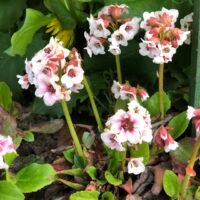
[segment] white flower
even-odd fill
[[[8,167],[8,166],[4,161],[3,156],[7,154],[8,153],[16,152],[15,147],[15,145],[14,145],[11,137],[9,136],[5,137],[7,136],[0,135],[0,169],[7,169]]]
[[[86,19],[88,20],[90,27],[89,26],[90,31],[90,35],[94,35],[95,37],[99,37],[106,38],[110,35],[110,31],[107,29],[105,27],[103,19],[100,18],[96,19],[91,15],[89,16],[91,17]]]
[[[146,30],[148,30],[152,28],[152,27],[148,25],[147,21],[151,18],[155,18],[155,12],[149,12],[151,13],[147,12],[144,12],[143,15],[143,19],[145,19],[141,22],[140,27]]]
[[[84,35],[87,41],[87,47],[83,48],[87,50],[87,52],[91,58],[93,53],[95,55],[101,54],[105,54],[104,47],[102,44],[101,40],[100,40],[95,37],[91,36],[86,32],[84,32]]]
[[[120,45],[115,44],[111,44],[109,47],[108,51],[112,53],[113,55],[117,55],[121,54],[121,50],[119,46]]]
[[[152,130],[151,127],[145,125],[143,131],[140,132],[141,136],[140,135],[141,139],[140,143],[144,142],[143,141],[148,143],[152,143],[151,142],[153,138]]]
[[[187,15],[182,19],[180,20],[181,28],[182,31],[191,31],[191,28],[192,30],[193,16],[193,12]],[[190,33],[190,34],[187,35],[187,40],[186,38],[185,43],[189,45],[191,43],[191,32]]]
[[[80,84],[82,82],[84,73],[83,69],[80,67],[76,67],[72,65],[68,65],[70,66],[67,66],[67,69],[65,74],[61,77],[61,81],[64,86],[68,89],[73,87],[73,85]]]
[[[136,116],[129,112],[123,111],[125,110],[119,109],[114,115],[110,117],[106,123],[106,126],[110,127],[110,130],[116,133],[119,133],[121,140],[119,141],[123,142],[126,140],[132,144],[136,144],[139,143],[140,139],[140,135],[139,132],[143,121],[140,120],[142,119],[138,116]]]
[[[180,46],[184,44],[182,43],[190,44],[191,31],[184,31],[186,32],[182,31],[181,32],[179,36],[180,38],[178,41],[178,45]]]
[[[125,150],[120,141],[119,140],[118,135],[109,130],[104,130],[106,131],[101,134],[101,138],[107,147],[108,146],[110,149],[114,149],[119,151],[123,151]]]
[[[173,46],[169,44],[165,45],[158,44],[158,49],[160,53],[159,56],[155,56],[153,60],[154,63],[159,64],[167,63],[173,60],[172,59],[173,56],[176,52],[176,48],[172,47]]]
[[[186,111],[187,117],[187,119],[191,120],[194,116],[195,118],[195,108],[191,106],[188,106],[187,113]]]
[[[139,23],[141,19],[136,17],[133,18],[129,21],[126,22],[119,27],[119,31],[125,36],[126,39],[127,37],[127,40],[132,40],[137,33],[139,29]]]
[[[28,80],[28,75],[26,74],[22,76],[20,75],[15,76],[19,79],[18,82],[21,86],[22,88],[23,89],[28,89],[30,85],[29,78]]]
[[[169,10],[163,7],[161,11],[151,12],[144,12],[143,15],[144,20],[141,22],[140,27],[148,31],[154,27],[164,26],[165,27],[169,27],[173,28],[178,17],[178,10],[174,9],[171,9]]]
[[[128,44],[126,36],[123,31],[122,31],[118,29],[114,31],[111,36],[108,40],[113,45],[119,46],[120,45],[125,46],[129,45]]]
[[[114,95],[115,99],[118,99],[120,96],[120,83],[114,80],[113,83],[112,88],[111,86],[111,90]]]
[[[153,41],[144,40],[143,39],[141,43],[139,43],[140,50],[139,48],[139,53],[143,56],[147,56],[151,58],[154,58],[160,55],[160,52],[156,45]]]
[[[40,98],[43,97],[44,102],[47,106],[51,106],[57,102],[57,101],[61,99],[60,94],[61,89],[59,85],[58,85],[54,82],[50,80],[49,79],[49,78],[43,75],[41,75],[38,79],[38,84],[36,88],[35,95]]]
[[[176,150],[178,147],[178,143],[176,141],[172,141],[170,142],[165,144],[164,149],[167,154],[168,152]]]
[[[143,162],[143,157],[140,157],[136,158],[132,158],[129,160],[127,168],[128,168],[128,173],[130,174],[134,173],[133,174],[137,175],[145,171],[145,166]]]

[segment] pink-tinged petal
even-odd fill
[[[105,132],[101,134],[101,138],[105,144],[107,146],[111,149],[114,149],[119,151],[123,151],[125,150],[121,143],[118,140],[117,134],[114,133],[109,130],[106,130]]]
[[[51,106],[55,104],[58,99],[56,95],[48,92],[47,91],[44,95],[43,99],[45,104],[48,106]]]
[[[21,85],[22,89],[28,89],[30,85],[29,78],[28,80],[28,75],[26,74],[22,76],[21,75],[17,75],[18,80],[19,78],[18,83]]]
[[[127,168],[128,168],[128,173],[130,174],[134,173],[133,174],[137,175],[145,171],[145,166],[143,162],[143,157],[138,157],[140,158],[132,158],[129,160]]]

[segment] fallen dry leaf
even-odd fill
[[[40,133],[48,134],[52,134],[57,132],[64,126],[65,122],[63,119],[52,119],[52,120],[39,123],[35,124],[32,124],[29,128],[30,131]]]

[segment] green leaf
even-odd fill
[[[0,106],[5,110],[9,112],[11,108],[12,104],[12,93],[10,89],[6,83],[2,82],[0,82]]]
[[[25,54],[27,47],[31,42],[33,37],[37,30],[46,25],[50,22],[51,18],[50,16],[46,16],[44,15],[40,12],[36,10],[28,8],[27,10],[26,8],[26,17],[23,25],[18,31],[14,33],[11,39],[11,47],[6,51],[9,55],[13,56],[15,55],[19,55],[23,56]]]
[[[68,149],[63,152],[65,159],[71,163],[74,163],[74,158],[75,152],[73,148],[69,148],[71,149]]]
[[[5,155],[4,156],[4,160],[7,165],[10,166],[15,159],[18,155],[16,152],[11,152],[13,153],[8,153]]]
[[[93,166],[88,166],[86,169],[86,173],[89,175],[92,180],[97,180],[97,168]]]
[[[89,149],[90,149],[93,144],[95,139],[95,135],[89,132],[85,131],[83,134],[82,139],[82,141],[85,147]]]
[[[140,144],[138,145],[136,150],[135,150],[131,148],[131,156],[134,157],[143,157],[144,159],[144,164],[147,164],[149,160],[150,156],[149,144],[145,143]]]
[[[0,3],[0,31],[5,32],[6,32],[14,26],[14,25],[23,13],[23,11],[25,7],[25,0],[18,0],[17,2],[12,0],[1,0]]]
[[[72,15],[71,14],[69,10],[68,11],[64,3],[62,2],[64,1],[58,0],[49,0],[49,4],[50,8],[54,11],[55,15],[57,16],[60,21],[63,28],[66,29],[74,29],[76,26],[76,22]]]
[[[122,180],[120,179],[115,178],[111,173],[112,172],[106,171],[105,173],[105,177],[108,182],[109,183],[115,186],[121,185],[122,184]]]
[[[19,147],[22,141],[22,137],[17,136],[14,140],[14,143],[17,149]]]
[[[32,164],[26,167],[19,171],[16,175],[16,184],[21,190],[21,191],[25,193],[32,192],[36,191],[50,184],[55,181],[56,177],[55,176],[56,173],[52,166],[48,164],[42,164],[32,163]]]
[[[175,139],[182,135],[185,131],[187,128],[189,124],[189,120],[187,118],[186,112],[182,112],[171,119],[168,125],[174,129],[170,130],[170,132],[173,138]]]
[[[146,106],[151,115],[154,116],[160,113],[160,109],[159,104],[160,103],[159,96],[159,92],[154,93],[148,100],[147,99]],[[171,106],[171,102],[168,96],[164,91],[163,93],[164,113],[165,113],[169,110]]]
[[[64,174],[74,176],[82,176],[83,174],[83,169],[81,168],[72,168],[74,169],[70,169],[59,171],[60,174]]]
[[[69,199],[70,200],[96,200],[100,199],[98,198],[100,193],[97,191],[79,191],[81,192],[77,192],[71,195]]]
[[[4,181],[0,181],[0,199],[3,200],[24,200],[25,198],[22,192],[17,186],[10,182]]]
[[[24,134],[23,139],[28,142],[33,142],[35,140],[34,135],[31,131],[27,130],[28,131],[24,131]]]
[[[170,170],[165,170],[165,171],[163,179],[163,186],[165,191],[167,195],[173,198],[174,198],[178,197],[179,189],[179,182],[178,178],[174,172]]]
[[[83,158],[80,156],[75,155],[74,158],[74,164],[77,168],[81,167],[79,168],[84,168],[85,166],[85,164]]]
[[[111,193],[113,192],[104,192],[102,195],[101,200],[115,200],[115,198],[113,194]]]
[[[177,149],[173,151],[170,152],[170,156],[171,156],[173,162],[179,165],[182,164],[183,164],[183,168],[185,164],[186,165],[188,161],[191,157],[192,156],[192,152],[194,144],[195,143],[194,138],[186,137],[184,138],[183,139],[179,141],[179,145]]]
[[[59,177],[57,180],[72,188],[76,190],[81,190],[85,188],[85,186],[81,184],[72,182],[71,181],[67,181],[63,179],[59,179]]]

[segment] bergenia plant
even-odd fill
[[[177,21],[178,15],[178,10],[172,9],[169,10],[164,8],[163,7],[161,11],[151,12],[144,12],[143,16],[143,20],[139,26],[146,31],[144,38],[140,44],[139,43],[140,49],[139,51],[141,55],[150,57],[154,63],[159,64],[159,89],[160,107],[161,119],[165,118],[164,117],[163,86],[164,64],[172,61],[173,56],[176,52],[179,46],[183,44],[190,32],[191,31],[183,31],[175,26],[175,22]]]
[[[108,46],[107,52],[108,51],[115,56],[117,72],[117,77],[119,82],[122,83],[122,78],[120,60],[119,55],[121,54],[121,50],[120,46],[127,46],[129,40],[132,40],[139,30],[139,26],[140,18],[136,17],[131,18],[129,17],[125,17],[125,14],[128,13],[128,6],[124,4],[119,5],[115,4],[113,5],[105,6],[99,11],[97,16],[90,15],[90,18],[87,18],[89,25],[89,34],[85,31],[84,35],[87,41],[87,47],[84,47],[91,58],[92,55],[105,54],[106,52],[105,47]]]
[[[194,165],[199,158],[200,142],[200,109],[189,106],[187,111],[177,114],[171,112],[165,116],[171,105],[170,99],[165,99],[163,82],[164,76],[164,64],[171,62],[179,47],[184,43],[189,44],[191,39],[191,25],[193,18],[193,12],[180,20],[181,28],[177,28],[176,24],[179,14],[178,10],[162,8],[160,11],[144,12],[142,22],[140,17],[128,17],[129,7],[124,4],[118,4],[108,5],[102,8],[94,15],[82,12],[85,8],[89,8],[91,14],[96,4],[91,1],[82,1],[91,5],[87,7],[78,1],[73,6],[71,1],[58,1],[58,8],[55,1],[45,1],[49,10],[55,10],[44,24],[55,37],[51,37],[49,43],[35,54],[30,60],[25,59],[25,75],[17,75],[18,82],[24,90],[35,86],[35,96],[41,98],[46,106],[52,106],[60,102],[75,148],[68,147],[64,152],[64,156],[68,162],[67,169],[63,166],[57,170],[54,164],[45,164],[41,165],[34,163],[12,174],[9,170],[10,164],[6,162],[7,153],[16,153],[16,147],[10,136],[0,135],[0,169],[5,169],[6,184],[11,183],[10,187],[15,187],[20,190],[20,200],[24,198],[23,193],[34,192],[55,181],[59,181],[76,190],[86,190],[69,195],[69,200],[88,199],[115,199],[115,192],[118,199],[134,199],[138,197],[136,191],[140,187],[141,181],[146,182],[152,195],[158,195],[163,188],[167,195],[174,199],[182,200],[191,199],[188,191],[195,190],[198,181],[193,179],[197,173]],[[94,95],[86,78],[83,65],[95,55],[103,55],[107,53],[111,54],[115,57],[117,80],[108,80],[114,83],[110,89],[116,101],[113,113],[106,113],[105,126],[102,125],[102,119],[95,104]],[[123,80],[121,69],[120,58],[122,47],[129,46],[129,41],[134,39],[140,28],[145,31],[144,36],[139,44],[139,54],[149,57],[154,63],[159,65],[158,81],[159,89],[158,96],[153,95],[149,97],[147,90],[138,84],[132,87],[132,80]],[[77,93],[84,88],[86,89],[97,124],[100,135],[95,134],[93,128],[88,128],[90,132],[83,133],[82,145],[72,122],[67,102],[71,100],[73,93]],[[88,31],[83,32],[87,45],[85,49],[89,56],[84,62],[76,48],[68,49],[64,47],[72,47],[76,31],[74,27],[78,26],[82,16],[85,16],[85,22],[89,24]],[[196,131],[196,136],[192,141],[193,146],[191,145],[192,152],[186,151],[184,147],[185,143],[180,140],[176,141],[185,131],[191,119]],[[68,18],[73,26],[69,27],[65,20],[61,21],[62,15],[66,11]],[[37,179],[37,184],[31,184],[31,179]],[[187,154],[182,161],[182,153]],[[75,11],[78,4],[81,10]],[[75,178],[64,179],[69,175]],[[144,190],[138,194],[143,196]],[[145,180],[153,178],[150,182]],[[112,195],[111,190],[116,190]],[[79,17],[78,12],[82,13]]]
[[[83,82],[84,72],[81,63],[81,59],[76,49],[69,50],[63,47],[62,44],[52,37],[49,43],[45,47],[35,54],[33,58],[30,61],[26,60],[26,64],[25,71],[26,69],[26,74],[22,76],[18,75],[19,80],[19,84],[21,84],[22,88],[27,89],[30,85],[34,85],[36,87],[35,94],[38,97],[43,98],[44,103],[48,106],[52,106],[57,102],[61,102],[64,113],[70,130],[71,135],[73,139],[78,155],[82,157],[85,160],[83,151],[75,130],[72,122],[66,101],[69,101],[71,98],[71,93],[76,92],[83,88],[82,80]]]

